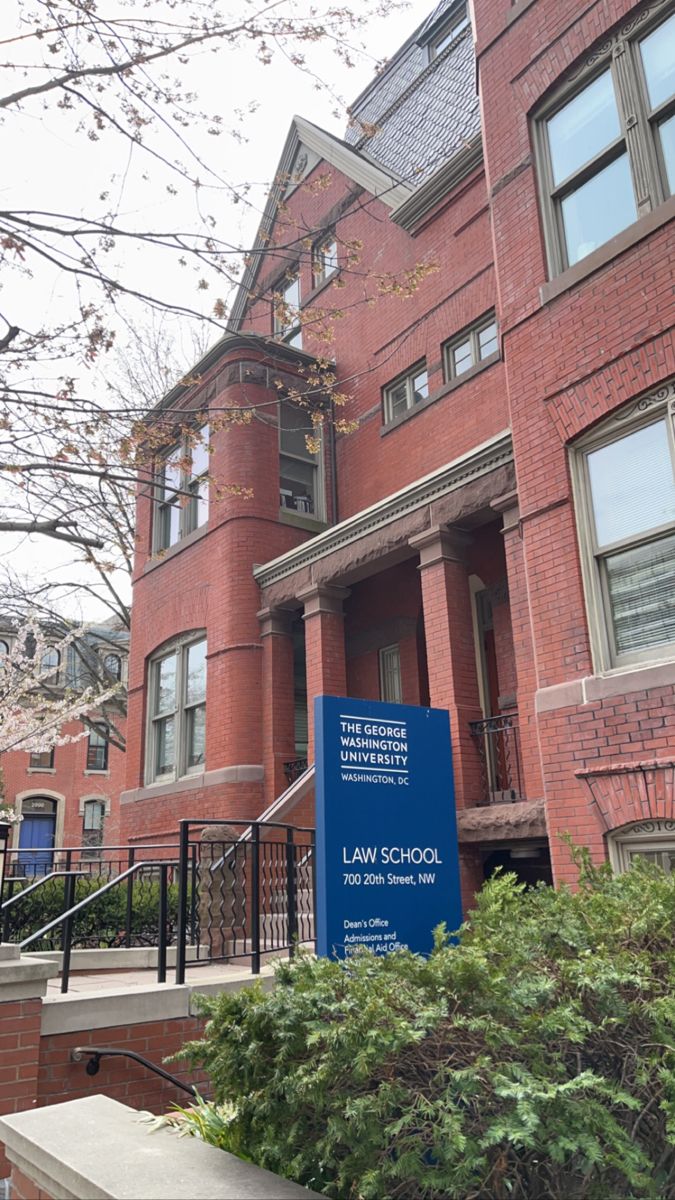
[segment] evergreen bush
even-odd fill
[[[341,1200],[446,1200],[455,1196],[475,1200],[606,1200],[610,1197],[675,1197],[675,880],[646,862],[618,878],[584,861],[578,892],[541,887],[527,892],[512,876],[496,876],[485,886],[455,945],[439,929],[434,954],[427,960],[404,951],[380,958],[365,950],[343,963],[301,955],[278,966],[276,988],[267,994],[257,987],[200,1001],[209,1018],[203,1038],[186,1046],[179,1056],[209,1072],[217,1105],[235,1105],[235,1115],[228,1123],[228,1144],[260,1165]]]

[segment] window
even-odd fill
[[[470,25],[465,4],[461,4],[454,12],[429,43],[428,49],[430,61],[441,55],[460,33]]]
[[[54,767],[54,748],[41,752],[31,752],[29,758],[29,768],[32,770],[52,770]]]
[[[420,402],[428,398],[429,392],[427,368],[425,363],[421,362],[406,373],[385,387],[383,395],[384,419],[385,424],[390,423]]]
[[[149,782],[177,778],[201,770],[205,761],[206,663],[206,641],[204,636],[181,641],[154,658],[150,664],[150,713],[146,777]]]
[[[644,858],[657,864],[668,874],[675,874],[675,821],[654,819],[636,823],[612,834],[608,839],[610,859],[616,872],[622,873],[630,868],[636,858]]]
[[[208,493],[209,441],[208,426],[197,431],[178,446],[160,463],[157,472],[155,526],[155,551],[167,549],[208,521]]]
[[[9,643],[4,639],[0,639],[0,665],[4,659],[9,656],[10,650]]]
[[[645,35],[628,40],[620,33],[609,39],[598,71],[597,56],[583,86],[572,91],[567,86],[562,104],[560,98],[540,117],[542,174],[551,270],[553,275],[574,264],[655,207],[675,191],[675,13]]]
[[[600,669],[675,655],[675,488],[672,413],[673,401],[653,404],[648,396],[638,403],[643,411],[638,421],[616,416],[577,450],[572,460],[579,492],[579,525],[590,614]],[[675,396],[673,385],[666,390]]]
[[[337,245],[334,235],[330,235],[314,245],[312,256],[312,266],[313,286],[318,287],[338,270],[338,258]]]
[[[90,851],[85,857],[97,857],[96,851],[100,850],[103,844],[103,837],[105,817],[105,801],[93,799],[85,801],[83,809],[82,847]]]
[[[108,757],[109,743],[107,726],[101,725],[90,731],[88,739],[86,766],[87,771],[106,771],[108,767]]]
[[[273,308],[273,331],[275,337],[298,349],[302,349],[302,331],[300,325],[299,311],[301,296],[299,275],[295,273],[292,277],[282,282],[274,293]]]
[[[104,654],[103,660],[103,664],[106,672],[111,676],[113,680],[118,681],[121,679],[122,669],[122,661],[120,656],[114,653]]]
[[[42,682],[51,685],[57,685],[59,682],[59,669],[61,661],[61,656],[59,651],[54,647],[49,647],[43,654],[40,663],[40,671],[43,677]]]
[[[479,322],[468,328],[443,346],[445,378],[447,382],[458,378],[466,372],[495,357],[498,353],[498,337],[496,320],[494,314],[490,314]]]
[[[283,399],[279,405],[280,494],[280,508],[322,518],[323,510],[320,468],[320,455],[312,453],[307,446],[307,436],[316,436],[309,411]]]
[[[401,665],[400,658],[400,650],[398,644],[380,648],[379,656],[380,696],[382,701],[394,703],[402,703]]]

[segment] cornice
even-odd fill
[[[469,482],[484,475],[514,460],[510,430],[505,430],[467,453],[353,516],[341,522],[274,560],[254,568],[254,576],[259,585],[264,588],[333,553],[337,550],[462,487]]]

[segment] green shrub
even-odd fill
[[[126,881],[108,890],[73,919],[73,947],[112,947],[124,944],[127,912],[127,885]],[[19,943],[64,912],[64,882],[62,877],[47,882],[12,907],[8,927],[9,940]],[[160,886],[158,880],[140,877],[134,880],[132,896],[132,945],[149,945],[157,942]],[[107,881],[106,876],[77,878],[75,889],[75,904],[101,889]],[[56,926],[44,939],[29,946],[30,950],[59,949],[61,944],[61,926]],[[168,888],[168,912],[170,929],[175,928],[178,909],[178,884],[170,884]]]
[[[216,1103],[236,1106],[228,1136],[255,1162],[334,1197],[407,1200],[462,1198],[532,1200],[675,1196],[675,880],[645,862],[621,877],[585,866],[578,894],[544,887],[528,892],[510,876],[498,876],[485,886],[456,946],[439,930],[436,950],[428,961],[404,951],[381,958],[364,951],[344,963],[301,956],[278,967],[276,989],[264,995],[259,987],[200,1001],[209,1018],[203,1039],[186,1046],[180,1056],[210,1073]]]

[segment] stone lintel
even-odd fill
[[[433,526],[420,534],[416,535],[410,539],[409,543],[412,548],[418,551],[420,559],[419,569],[423,570],[442,561],[464,563],[466,559],[466,550],[472,539],[470,535],[460,528],[455,527],[447,528],[440,526]]]
[[[258,611],[257,615],[261,628],[261,637],[273,635],[290,637],[292,633],[292,623],[295,612],[291,609],[280,607],[267,607]]]
[[[350,589],[332,584],[318,584],[299,592],[297,597],[304,607],[304,620],[325,613],[331,613],[343,616],[343,603],[350,594]]]

